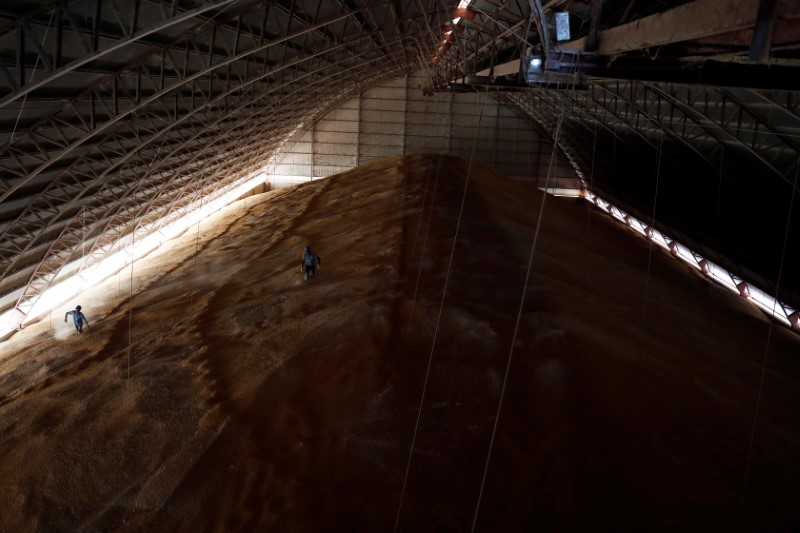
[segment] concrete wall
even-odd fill
[[[424,96],[421,88],[425,82],[419,77],[405,77],[375,87],[352,99],[328,114],[297,136],[294,142],[288,143],[268,168],[271,185],[278,187],[333,175],[363,164],[389,157],[424,152],[432,152],[453,154],[508,175],[531,179],[543,178],[547,175],[553,146],[551,140],[543,137],[530,121],[508,106],[497,102],[489,93],[436,93],[430,97]],[[566,160],[559,154],[556,160],[552,177],[573,177],[574,173]]]

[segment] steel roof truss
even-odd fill
[[[26,31],[32,31],[30,16],[21,18],[0,38],[12,39],[16,41],[18,75],[13,75],[3,66],[2,71],[12,90],[0,99],[0,107],[85,65],[97,61],[106,55],[134,42],[144,39],[149,35],[166,29],[212,9],[232,3],[235,0],[198,0],[199,7],[178,13],[176,3],[168,12],[163,9],[163,4],[159,3],[162,19],[154,22],[147,28],[133,34],[126,20],[137,21],[141,3],[137,0],[132,9],[131,16],[122,15],[116,4],[112,5],[117,22],[114,27],[124,38],[117,40],[101,41],[100,34],[101,16],[104,4],[108,6],[107,0],[95,0],[94,21],[85,27],[80,24],[69,6],[86,0],[57,1],[50,11],[50,22],[47,26],[48,32],[54,16],[56,20],[56,35],[53,52],[48,54],[43,40],[33,39],[37,54],[29,59],[25,52]],[[84,53],[63,66],[63,46],[65,39],[76,38]],[[30,78],[26,80],[26,72],[29,68],[32,72]],[[104,19],[103,24],[113,23],[110,19]],[[48,67],[44,69],[38,68],[41,62]],[[55,57],[55,64],[49,60],[50,56]],[[42,71],[43,76],[36,76],[37,71]],[[150,10],[151,17],[156,13]]]
[[[121,144],[120,145],[121,147]]]
[[[243,135],[251,135],[252,139],[252,134],[255,126],[251,126]],[[230,145],[235,146],[240,146],[241,144],[238,139],[234,139]],[[239,121],[239,124],[243,124],[248,123],[257,124],[260,122],[250,120],[252,121]],[[191,180],[192,183],[198,183],[196,182],[204,183],[206,179],[200,178],[199,179]],[[150,216],[156,219],[160,218],[158,217],[164,218],[163,215],[157,213]],[[223,175],[231,176],[233,174],[229,172],[222,172]],[[260,141],[257,140],[253,142],[257,145],[261,145]],[[148,211],[149,212],[153,213],[152,206]],[[177,205],[178,201],[176,198],[175,205]],[[211,168],[209,167],[202,167],[205,169]],[[133,235],[128,238],[132,239]],[[313,97],[311,100],[314,101]],[[183,195],[179,196],[182,197]]]
[[[645,109],[636,104],[636,102],[632,97],[634,90],[630,89],[631,95],[626,97],[620,87],[621,82],[615,81],[608,83],[595,83],[591,87],[598,87],[605,93],[604,99],[611,98],[614,102],[615,109],[619,104],[623,104],[628,115],[643,118],[663,132],[677,140],[702,159],[713,169],[718,170],[718,165],[715,159],[712,159],[713,154],[705,154],[690,142],[691,137],[686,128],[688,116],[683,112],[683,126],[679,132],[674,127],[665,127],[664,122],[674,123],[666,120],[659,104],[655,109]],[[668,109],[671,114],[680,109],[674,105],[669,105]],[[617,87],[617,92],[610,89],[607,85],[613,85]],[[632,129],[638,132],[637,126],[631,124]],[[665,98],[668,103],[675,104],[670,99]],[[654,113],[659,113],[658,117]]]
[[[743,108],[735,109],[738,115],[737,126],[732,133],[729,129],[713,123],[711,119],[685,103],[679,100],[668,91],[651,84],[645,84],[649,89],[656,93],[665,97],[674,108],[683,114],[685,119],[691,120],[704,129],[720,144],[727,142],[737,146],[743,150],[782,180],[794,188],[794,184],[788,175],[774,166],[775,165],[754,149],[754,145],[746,143],[738,136],[734,132],[741,133],[742,129],[742,119],[744,112]]]

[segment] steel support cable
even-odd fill
[[[746,491],[751,465],[759,412],[762,396],[773,329],[775,322],[774,314],[775,310],[773,306],[773,314],[770,314],[768,330],[762,362],[756,403],[750,437],[748,445],[745,469],[743,477],[739,508],[740,512],[744,509]],[[797,191],[798,175],[800,175],[800,157],[796,169],[793,190],[790,200],[785,229],[779,270],[773,298],[775,305],[779,303],[777,299],[782,278],[789,235],[791,218],[793,213],[793,208]]]
[[[398,528],[405,496],[420,420],[428,385],[439,327],[442,315],[451,270],[466,199],[474,155],[477,143],[478,134],[482,118],[484,102],[481,102],[480,93],[476,90],[477,98],[479,102],[479,113],[475,128],[474,138],[461,200],[451,252],[449,257],[442,290],[442,296],[434,330],[430,353],[426,368],[421,395],[405,472],[398,509],[394,526],[395,533]]]
[[[197,228],[195,242],[195,248],[193,265],[192,276],[192,283],[190,295],[190,307],[193,307],[194,296],[195,292],[197,266],[199,247],[199,242],[202,219],[199,219],[196,224]],[[201,184],[200,197],[200,204],[199,209],[202,209],[204,197],[203,190],[204,183]]]
[[[136,256],[135,243],[135,228],[132,232],[132,243],[130,249],[130,258],[131,256],[130,269],[129,296],[128,305],[129,303],[128,322],[128,336],[127,359],[127,373],[126,388],[130,381],[130,367],[132,343],[132,324],[133,302],[134,270]],[[136,222],[134,218],[134,227]]]
[[[22,102],[9,138],[8,144],[13,143],[17,128],[27,101],[27,93],[26,91]],[[44,37],[46,39],[51,27],[55,13],[51,13],[51,16],[48,22]],[[32,81],[41,56],[37,55],[37,59],[34,65],[34,72],[31,73],[30,81]],[[2,100],[0,100],[0,108],[3,108]],[[2,177],[4,185],[6,182],[5,178]]]
[[[408,322],[409,326],[413,318],[421,275],[427,244],[427,240],[429,233],[430,222],[432,218],[433,210],[435,202],[435,196],[438,184],[442,162],[442,154],[439,152],[436,174],[433,191],[431,197],[431,203],[428,211],[425,230],[423,234],[422,253],[420,260],[414,292],[412,298],[412,304]],[[421,213],[420,224],[424,213],[424,209]],[[426,192],[427,190],[427,181],[426,183]]]
[[[499,398],[497,410],[493,426],[479,492],[474,515],[470,531],[474,532],[476,527],[493,449],[510,372],[516,340],[518,333],[524,307],[525,298],[531,274],[534,256],[543,219],[543,214],[547,195],[544,191],[542,198],[530,253],[525,277],[521,293],[520,303],[512,337]],[[548,188],[557,156],[558,150],[558,140],[566,112],[565,97],[561,94],[561,109],[556,127],[555,140],[551,154],[545,186],[545,191]]]
[[[128,336],[127,359],[127,379],[126,386],[130,379],[130,366],[132,342],[132,323],[133,301],[133,283],[134,275],[135,253],[135,233],[133,236],[133,243],[131,247],[130,279],[130,287],[128,305],[129,303],[128,324]]]
[[[431,157],[428,161],[425,183],[423,190],[422,200],[420,208],[420,212],[417,226],[413,240],[412,251],[412,255],[415,250],[418,241],[423,219],[425,219],[425,205],[427,198],[428,191],[430,183],[431,172],[433,168],[433,158]],[[435,195],[436,185],[436,180],[434,183],[434,190],[432,194],[432,199]],[[429,227],[426,223],[426,234]],[[438,178],[438,168],[437,170],[437,180]]]
[[[591,192],[593,191],[593,179],[595,167],[595,159],[597,135],[597,122],[594,125],[594,133],[592,147],[592,155],[589,179],[587,190]],[[581,246],[581,256],[582,254],[584,268],[582,270],[584,283],[586,283],[586,278],[587,270],[585,265],[587,265],[588,254],[586,246]],[[589,208],[586,211],[586,220],[584,228],[584,232],[587,236],[589,234],[591,219],[593,213],[593,209]]]
[[[656,179],[654,196],[652,213],[650,227],[655,228],[656,213],[659,188],[659,182],[661,166],[661,159],[663,144],[663,135],[660,139],[657,157]],[[646,318],[648,308],[649,296],[649,287],[653,249],[653,243],[652,239],[648,239],[648,256],[644,300],[644,314]]]

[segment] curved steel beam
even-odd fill
[[[21,325],[38,298],[57,276],[63,266],[71,260],[70,256],[63,257],[65,249],[59,245],[70,239],[66,230],[53,242],[48,253],[48,258],[42,261],[32,275],[15,307],[17,319]],[[234,139],[229,139],[222,150],[226,151],[228,147],[235,146],[241,147],[243,139],[250,137],[257,130],[261,129],[261,125],[267,117],[257,117],[264,109],[257,110],[243,121],[237,120],[236,124],[250,124],[252,125]],[[167,186],[173,180],[169,180],[160,187],[158,192],[144,207],[140,213],[133,215],[133,220],[139,221],[134,228],[133,232],[142,227],[149,225],[142,220],[152,208],[156,198],[162,194]],[[164,224],[180,198],[184,196],[186,187],[191,183],[204,182],[204,180],[193,176],[186,182],[164,214],[157,215],[155,222],[160,222],[159,227]],[[235,180],[236,173],[231,172],[229,159],[205,168],[203,174],[229,176],[228,180]],[[265,154],[280,144],[281,140],[276,140],[265,148],[259,139],[249,144],[263,148],[254,155],[252,151],[246,150],[249,154],[248,159],[252,160],[257,158],[263,160]],[[301,87],[283,98],[296,104],[297,100],[292,98],[299,92],[305,92],[309,103],[314,104],[319,103],[315,95],[308,96],[308,84]],[[397,67],[387,72],[379,72],[371,77],[377,80],[384,78],[395,70],[402,71],[407,71],[409,67]],[[347,78],[354,81],[354,85],[364,84],[365,79],[358,71]],[[97,257],[97,247],[101,240],[100,235],[95,241],[87,257]],[[57,260],[59,264],[47,272],[43,272],[43,266],[47,264],[48,260],[52,261]],[[349,68],[353,69],[362,69],[370,63],[383,58],[376,58],[370,61]],[[92,262],[93,265],[111,250],[106,248],[101,257]],[[229,134],[228,130],[219,133],[218,139]],[[101,231],[101,236],[108,230],[111,218],[109,218],[105,230]],[[252,106],[254,102],[246,102],[242,107]],[[87,265],[85,261],[78,271],[83,271]],[[341,77],[334,83],[342,83]],[[297,83],[302,80],[294,80],[290,83]],[[81,215],[77,215],[73,220],[79,219]],[[233,110],[232,115],[240,110]],[[147,181],[143,178],[140,183]],[[324,76],[323,80],[330,79]]]
[[[608,88],[605,83],[600,83],[596,82],[591,86],[599,88],[635,111],[635,113],[641,116],[663,132],[678,141],[706,162],[711,168],[718,169],[718,165],[707,155],[700,151],[697,147],[675,131],[670,127],[666,127],[663,122],[636,103],[633,98],[627,98],[623,95]],[[644,138],[644,135],[639,132],[637,126],[628,124],[631,128]],[[633,90],[633,82],[631,82],[631,89]],[[615,112],[615,116],[620,117]]]
[[[606,115],[613,116],[622,126],[631,131],[655,150],[658,150],[658,145],[641,132],[629,121],[622,117],[614,110],[606,106],[595,100],[591,100],[598,106],[602,107]],[[632,147],[623,138],[615,133],[613,129],[608,128],[602,120],[597,117],[597,113],[583,106],[577,97],[574,101],[578,106],[582,107],[585,114],[592,121],[596,122],[609,131],[618,139],[627,146]],[[735,189],[746,202],[755,207],[746,191],[739,185],[734,182],[729,182],[730,186]],[[668,162],[676,169],[681,169],[684,165],[669,155],[664,155],[662,150],[662,159]],[[706,159],[707,164],[712,165],[714,171],[718,176],[720,173],[720,168],[718,164],[714,164],[710,159]],[[579,116],[578,118],[579,123],[585,123]]]
[[[166,91],[162,91],[161,94],[152,97],[138,106],[130,110],[128,110],[126,114],[129,114],[134,112],[143,110],[143,107],[149,103],[157,102],[157,96],[161,96]],[[357,42],[361,39],[356,39],[355,41],[351,40],[339,45],[340,46],[332,47],[327,49],[322,52],[316,54],[313,56],[322,56],[324,52],[328,52],[339,49],[343,46],[350,46],[353,42]],[[187,84],[194,80],[192,79],[190,80],[184,80],[181,84],[177,84],[169,89],[175,89]],[[286,63],[277,69],[273,69],[266,73],[267,75],[272,74],[287,67]],[[95,131],[88,134],[82,138],[79,142],[85,140],[92,135],[97,133],[97,129]],[[288,66],[293,66],[298,64],[303,61],[302,60],[291,62]],[[214,69],[210,68],[203,71],[203,73],[208,73]],[[52,164],[52,162],[58,159],[57,157],[46,163],[47,164]],[[168,106],[165,106],[165,111],[169,114],[170,110]],[[95,147],[94,151],[97,152],[100,148]],[[72,147],[76,146],[79,143],[75,142],[77,143],[73,143]],[[204,106],[196,106],[196,109],[202,108]],[[255,51],[251,50],[250,53],[256,53],[258,50]],[[125,115],[120,115],[122,116],[117,117],[117,120],[121,118]],[[262,79],[266,76],[261,76],[257,79]],[[234,91],[228,91],[228,94],[232,93]],[[363,36],[360,38],[364,38],[369,36]],[[64,153],[68,152],[68,150],[65,150]],[[337,20],[341,20],[340,16]],[[101,175],[98,179],[102,179]],[[215,65],[216,68],[220,65]],[[192,101],[193,105],[196,102]],[[269,44],[276,44],[273,42]],[[164,105],[161,101],[161,105]],[[52,181],[50,185],[53,185]],[[238,87],[243,87],[243,85]]]
[[[763,155],[754,150],[726,128],[713,122],[710,118],[702,114],[698,111],[655,85],[648,83],[644,83],[643,85],[669,102],[681,111],[687,117],[703,129],[713,138],[722,145],[724,143],[729,143],[739,148],[750,155],[793,189],[797,191],[797,187],[791,178],[779,169],[775,167],[773,163],[765,159]]]
[[[315,25],[274,39],[267,43],[255,46],[248,50],[232,54],[217,61],[194,73],[188,74],[177,82],[165,87],[160,84],[158,77],[150,76],[152,86],[158,88],[154,93],[145,98],[137,98],[135,104],[128,108],[121,110],[115,107],[111,102],[106,106],[111,113],[107,121],[93,128],[89,128],[83,136],[68,143],[60,146],[59,150],[30,172],[23,169],[18,173],[21,177],[14,185],[0,192],[0,202],[6,199],[14,192],[25,185],[37,175],[41,173],[92,138],[104,132],[109,131],[111,127],[136,112],[156,102],[164,96],[204,76],[212,75],[215,70],[229,65],[248,56],[262,52],[273,46],[291,40],[322,27],[335,23],[353,16],[354,11],[337,16]],[[103,96],[96,87],[90,92],[102,100]],[[181,65],[172,65],[176,73]],[[140,75],[147,75],[145,71],[140,71]],[[11,144],[6,149],[11,150]],[[165,55],[170,55],[164,50]],[[361,11],[369,9],[365,7]]]
[[[175,128],[201,111],[225,100],[227,96],[239,92],[244,93],[248,87],[281,71],[295,67],[306,62],[336,51],[339,48],[348,46],[370,36],[363,36],[355,40],[340,44],[338,47],[326,48],[316,53],[285,64],[262,73],[233,88],[220,94],[208,101],[202,102],[192,110],[179,119],[175,119],[156,134],[152,136],[148,143],[141,142],[126,155],[113,164],[109,164],[98,176],[86,183],[74,197],[70,204],[78,199],[86,192],[105,182],[106,176],[136,156],[158,137]],[[49,207],[51,214],[51,221],[60,215],[63,210],[58,206],[53,206],[48,198],[52,189],[56,187],[55,181],[49,185],[17,218],[17,223],[31,212],[37,210],[37,220],[40,224]],[[29,238],[24,246],[14,255],[18,258],[26,251],[35,245],[36,238]],[[15,267],[16,261],[12,258],[0,278]],[[15,226],[11,225],[2,236],[5,240],[13,240],[10,230]],[[268,92],[258,97],[256,101],[272,93]],[[325,67],[314,72],[324,72]],[[27,228],[19,228],[27,234]]]
[[[794,139],[793,134],[776,125],[770,117],[764,115],[752,104],[744,100],[743,95],[757,98],[760,102],[766,103],[772,107],[779,105],[765,97],[755,90],[749,89],[727,88],[719,88],[718,90],[728,101],[732,102],[753,118],[756,123],[755,127],[757,131],[759,123],[771,133],[771,138],[780,141],[769,147],[762,145],[757,148],[761,150],[778,150],[777,154],[773,157],[773,161],[785,153],[787,149],[792,151],[791,157],[795,162],[800,151],[800,143]],[[794,166],[786,170],[786,175],[792,175]]]
[[[79,58],[59,68],[57,63],[50,62],[47,52],[39,46],[33,68],[34,72],[41,58],[46,65],[47,75],[35,81],[27,81],[23,78],[18,81],[8,77],[9,73],[5,70],[6,78],[16,89],[0,97],[0,108],[78,69],[83,66],[98,60],[133,43],[144,39],[153,34],[212,10],[231,4],[237,0],[198,0],[205,4],[193,9],[180,12],[172,12],[178,7],[177,3],[172,3],[173,9],[168,13],[161,9],[164,19],[155,23],[147,28],[127,35],[123,31],[123,38],[111,42],[101,49],[99,43],[103,42],[90,33],[89,37],[95,42],[94,46],[84,48],[85,54]],[[16,32],[23,31],[25,24],[25,19],[31,18],[27,16],[13,23],[11,34],[14,41],[19,42]],[[69,2],[57,2],[52,10],[68,10],[69,4],[80,0],[73,0]],[[74,28],[75,32],[79,34],[79,38],[85,45],[85,38],[81,35],[80,28]],[[74,22],[74,17],[68,16],[70,23]],[[0,35],[1,40],[7,35]],[[58,39],[65,39],[62,34]],[[34,78],[35,72],[31,76],[31,80]],[[23,65],[22,72],[26,70]]]

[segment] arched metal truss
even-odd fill
[[[0,17],[0,313],[16,306],[22,313],[65,268],[80,258],[82,272],[129,241],[184,213],[209,195],[262,166],[301,125],[311,123],[344,99],[389,79],[423,71],[432,90],[490,90],[544,127],[553,130],[563,101],[566,114],[558,144],[575,167],[595,176],[594,185],[631,207],[648,212],[653,191],[652,172],[657,150],[665,167],[665,190],[689,191],[717,205],[718,223],[736,226],[736,211],[758,222],[760,230],[776,233],[786,222],[800,162],[799,72],[800,10],[790,1],[765,10],[765,0],[737,0],[725,13],[716,12],[714,0],[334,0],[41,0],[4,2]],[[684,217],[668,200],[659,218],[774,280],[774,260],[759,263],[764,247],[708,235],[703,204],[687,202]],[[569,20],[570,38],[558,40],[555,12]],[[544,58],[540,71],[531,71],[533,56]],[[800,279],[795,275],[787,286],[800,293]]]

